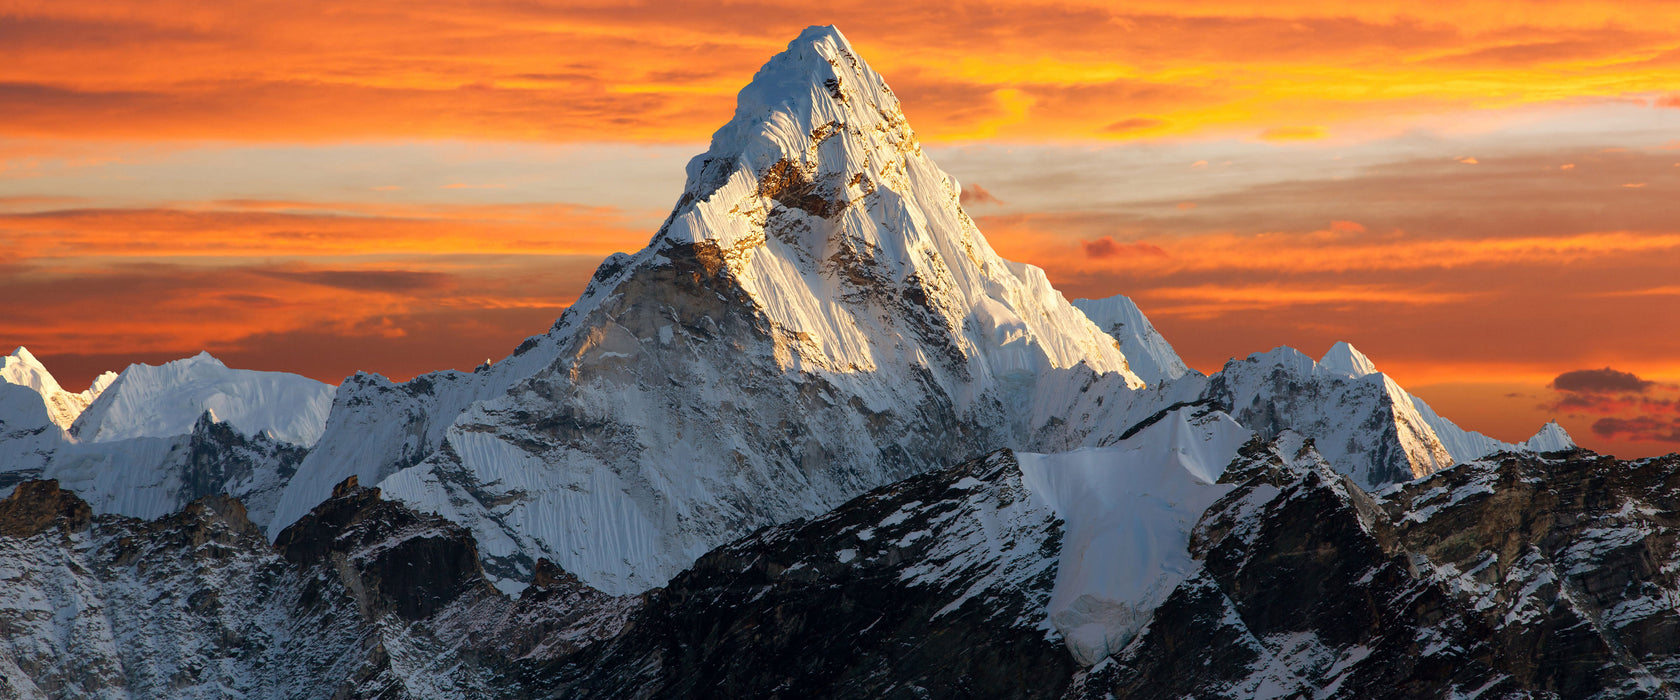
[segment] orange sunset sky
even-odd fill
[[[1680,5],[1670,2],[1230,2],[822,4],[807,10],[783,3],[354,2],[0,1],[0,345],[28,345],[68,387],[83,388],[98,371],[210,351],[233,366],[292,371],[334,383],[357,369],[401,378],[505,356],[524,337],[546,331],[606,254],[642,248],[681,190],[684,163],[732,113],[735,91],[806,25],[835,23],[893,87],[932,157],[965,183],[965,205],[1002,255],[1042,266],[1068,297],[1130,294],[1193,367],[1212,373],[1228,358],[1289,344],[1317,357],[1336,339],[1352,341],[1393,377],[1465,427],[1520,440],[1555,415],[1584,446],[1626,457],[1680,450]]]

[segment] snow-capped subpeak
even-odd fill
[[[1105,299],[1075,299],[1071,303],[1107,333],[1118,341],[1132,371],[1152,387],[1164,382],[1178,379],[1188,374],[1200,374],[1186,365],[1171,345],[1153,326],[1137,305],[1128,296],[1116,295]]]
[[[1538,453],[1556,452],[1573,449],[1577,446],[1566,430],[1554,420],[1547,422],[1535,435],[1517,446],[1523,450]]]
[[[1293,348],[1282,347],[1229,363],[1211,379],[1206,397],[1227,408],[1239,422],[1268,436],[1286,428],[1315,439],[1326,460],[1368,489],[1413,479],[1452,465],[1467,462],[1500,452],[1562,450],[1575,446],[1563,429],[1551,423],[1527,443],[1511,444],[1460,427],[1437,413],[1422,399],[1407,392],[1351,345],[1338,341],[1318,363]]]
[[[30,387],[38,392],[44,393],[61,391],[57,382],[42,364],[24,346],[19,346],[11,354],[0,359],[0,378],[8,383]]]
[[[1377,369],[1370,359],[1348,343],[1339,341],[1332,346],[1318,362],[1319,368],[1324,371],[1333,372],[1355,378],[1377,373]]]
[[[1230,362],[1210,380],[1206,397],[1229,412],[1238,422],[1270,438],[1288,429],[1314,439],[1325,459],[1366,488],[1379,488],[1391,483],[1407,481],[1452,465],[1455,461],[1410,396],[1390,378],[1375,370],[1368,359],[1345,343],[1338,343],[1325,357],[1329,364],[1318,363],[1293,348],[1283,347]]]
[[[75,393],[64,390],[43,364],[24,347],[20,346],[9,355],[0,358],[0,382],[29,388],[39,395],[46,409],[49,420],[60,428],[68,430],[79,415],[117,376],[108,371],[96,379],[87,391]]]
[[[313,445],[322,431],[334,392],[334,386],[288,373],[231,369],[205,351],[195,356],[158,365],[134,364],[123,371],[76,420],[70,432],[81,442],[106,442],[139,437],[166,437],[190,434],[200,415],[208,410],[246,434],[254,436],[267,431],[280,440],[303,446]]]

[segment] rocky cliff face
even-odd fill
[[[382,664],[372,651],[377,635],[342,595],[304,596],[312,577],[288,567],[251,523],[237,501],[221,497],[197,501],[182,512],[151,522],[111,516],[91,517],[89,506],[51,481],[22,483],[0,507],[0,557],[8,574],[0,581],[0,670],[1,695],[18,698],[212,696],[233,693],[270,697],[328,696],[377,673]]]
[[[1043,624],[1062,533],[1055,515],[1024,486],[1015,456],[1004,451],[871,492],[820,518],[767,529],[708,554],[655,595],[618,639],[562,664],[544,679],[543,691],[572,697],[1056,697],[1077,666]]]
[[[51,482],[26,482],[0,508],[0,545],[15,575],[0,582],[0,624],[15,632],[0,647],[9,697],[171,697],[243,694],[249,697],[664,697],[765,696],[797,691],[831,697],[935,695],[1050,698],[1069,682],[1077,665],[1042,623],[1061,536],[1058,519],[1024,487],[1014,455],[1004,451],[872,492],[819,519],[770,528],[711,553],[667,587],[638,597],[608,597],[543,559],[532,584],[515,599],[493,589],[478,567],[474,540],[459,526],[411,511],[350,479],[268,547],[232,498],[204,499],[177,515],[148,523],[110,516],[92,517],[87,505]],[[846,655],[814,653],[818,649],[850,649]]]

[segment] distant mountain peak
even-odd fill
[[[20,361],[38,366],[40,363],[25,346],[18,346],[10,355],[10,357],[16,358]]]
[[[1578,447],[1567,432],[1555,419],[1549,421],[1533,436],[1518,445],[1522,449],[1538,453],[1558,452]]]
[[[19,346],[9,355],[0,359],[0,379],[8,383],[30,387],[43,394],[60,390],[60,386],[47,369],[25,346]]]
[[[1131,369],[1152,387],[1188,375],[1201,375],[1186,365],[1171,345],[1154,327],[1134,301],[1122,294],[1102,299],[1074,299],[1071,303],[1078,308],[1100,328],[1118,341]]]
[[[278,439],[302,446],[312,445],[322,432],[335,387],[294,374],[228,368],[222,361],[203,351],[193,356],[156,365],[136,363],[123,370],[76,418],[70,433],[82,442],[105,442],[140,437],[165,437],[188,434],[206,410],[252,437],[271,430]]]
[[[115,378],[114,374],[108,372],[95,379],[89,389],[78,393],[64,390],[45,366],[25,347],[19,346],[8,356],[0,357],[0,382],[26,387],[40,395],[49,420],[60,428],[68,430],[77,418]]]

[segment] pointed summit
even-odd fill
[[[0,359],[0,381],[31,388],[45,396],[61,391],[60,385],[47,370],[45,366],[23,346],[19,346],[11,354]]]
[[[1095,371],[1125,374],[1131,387],[1143,384],[1131,374],[1120,348],[1054,290],[1041,269],[1001,259],[960,206],[960,185],[925,156],[889,87],[832,27],[812,27],[770,60],[741,92],[734,118],[715,133],[708,151],[690,161],[684,193],[655,240],[637,259],[650,262],[696,257],[709,271],[724,271],[780,328],[806,341],[788,355],[790,367],[871,369],[899,361],[934,365],[940,373],[980,381],[1039,368],[1068,368],[1083,363]],[[593,283],[578,306],[590,309],[592,298],[608,294],[637,265],[622,257],[602,267],[622,274]]]
[[[1347,342],[1336,342],[1317,363],[1321,369],[1334,372],[1356,378],[1377,373],[1375,365],[1363,354]]]
[[[1533,437],[1519,444],[1520,449],[1538,453],[1556,452],[1573,449],[1578,447],[1572,438],[1564,428],[1554,420],[1547,422]]]
[[[19,346],[8,356],[0,357],[0,382],[29,388],[38,394],[46,410],[48,419],[59,428],[68,430],[76,419],[110,382],[111,373],[102,374],[87,391],[74,393],[64,390],[44,365],[23,346]]]
[[[687,186],[660,237],[678,244],[710,240],[726,247],[755,238],[757,227],[714,216],[704,205],[717,199],[732,206],[743,198],[760,196],[829,220],[888,178],[902,190],[910,190],[903,154],[921,155],[919,146],[886,82],[856,55],[838,28],[811,26],[762,67],[740,94],[733,118],[713,135],[708,152],[689,161]]]

